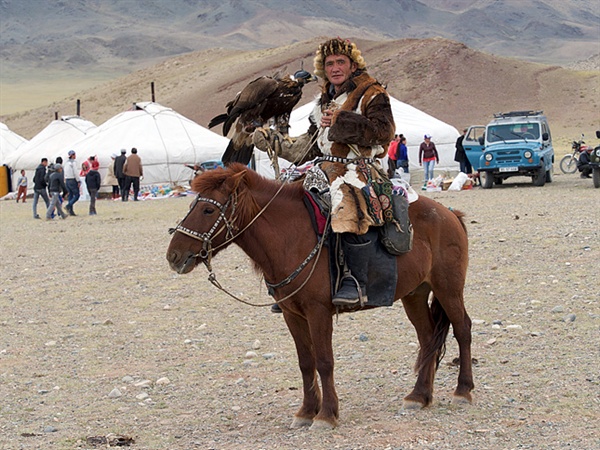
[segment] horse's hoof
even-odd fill
[[[466,396],[453,395],[452,402],[453,405],[460,406],[470,406],[472,403],[472,398],[470,394],[466,394],[468,395]]]
[[[333,430],[336,426],[336,425],[326,421],[322,420],[314,420],[310,428],[311,431],[328,430]]]
[[[294,418],[291,425],[290,426],[291,429],[298,429],[304,427],[308,427],[310,426],[314,423],[311,419],[299,417],[294,417]]]
[[[404,410],[418,410],[423,409],[424,405],[421,403],[416,401],[403,399],[403,405],[404,406],[402,406]]]

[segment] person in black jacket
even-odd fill
[[[99,163],[94,156],[90,157],[91,161],[91,170],[86,174],[85,179],[86,185],[90,196],[89,215],[96,215],[96,201],[97,195],[101,185],[101,177],[98,171],[99,167]]]
[[[46,220],[51,220],[56,207],[57,212],[63,219],[67,219],[67,214],[63,211],[60,199],[61,190],[64,198],[68,195],[67,189],[64,180],[63,169],[61,164],[54,164],[54,172],[50,175],[49,186],[49,191],[52,197],[46,213]]]
[[[40,219],[40,217],[37,213],[37,206],[40,195],[45,203],[47,209],[50,203],[47,191],[46,172],[46,168],[48,165],[48,158],[42,158],[40,165],[36,168],[35,173],[33,179],[34,186],[33,205],[33,219]]]
[[[470,162],[467,156],[463,146],[463,142],[465,137],[465,135],[468,129],[464,128],[462,135],[457,138],[455,145],[456,150],[454,158],[454,161],[459,162],[460,166],[460,171],[466,174],[472,174],[472,167]]]
[[[581,152],[577,166],[580,173],[581,171],[580,178],[591,178],[592,168],[590,165],[590,155],[594,147],[589,146],[587,151]]]
[[[124,166],[127,159],[126,156],[126,150],[121,148],[121,155],[115,158],[114,165],[114,173],[116,178],[117,178],[122,199],[127,198],[123,196],[129,193],[125,194],[125,187],[127,177],[124,172]]]

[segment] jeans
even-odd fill
[[[59,215],[64,219],[68,216],[65,213],[62,208],[60,198],[60,192],[51,192],[52,197],[48,208],[46,214],[46,219],[52,219],[55,207]]]
[[[78,201],[80,194],[79,181],[71,178],[66,180],[66,185],[67,189],[69,196],[68,194],[67,210],[73,207],[74,203]]]
[[[430,160],[432,161],[424,161],[423,164],[425,175],[424,173],[425,181],[433,180],[432,179],[434,178],[434,174],[435,160]]]
[[[44,189],[34,189],[33,202],[33,216],[34,218],[38,217],[37,210],[37,206],[39,199],[40,195],[46,204],[46,210],[49,206],[50,201],[48,195],[46,188],[42,188]]]
[[[466,162],[460,162],[460,171],[466,174],[471,174],[472,172],[472,168],[471,164],[469,160],[464,161]]]
[[[408,160],[398,160],[397,163],[397,168],[398,168],[402,167],[403,171],[408,174],[409,172],[409,164]]]

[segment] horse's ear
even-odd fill
[[[233,180],[234,188],[233,186],[233,191],[237,190],[239,186],[244,180],[247,173],[247,168],[243,170],[238,172],[233,175],[232,175],[231,179]]]

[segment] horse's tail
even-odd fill
[[[458,219],[465,233],[466,235],[467,233],[467,229],[466,225],[464,221],[465,214],[461,211],[452,209],[451,210],[453,213]]]
[[[434,330],[432,338],[428,344],[422,348],[414,370],[418,372],[418,371],[429,364],[434,357],[436,360],[436,371],[445,354],[446,348],[446,341],[448,333],[449,333],[450,321],[436,296],[434,297],[430,308],[434,325]]]

